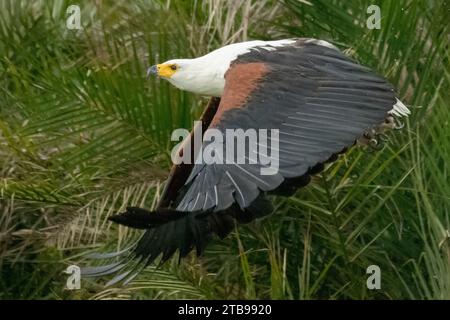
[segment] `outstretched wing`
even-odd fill
[[[350,146],[367,130],[382,123],[396,101],[393,88],[385,79],[373,73],[367,68],[357,64],[336,49],[310,42],[298,41],[297,44],[275,49],[255,49],[234,61],[226,75],[226,86],[217,112],[209,128],[219,129],[226,141],[226,129],[279,129],[278,141],[279,169],[275,175],[261,175],[262,163],[196,164],[187,181],[184,194],[177,207],[178,211],[187,211],[224,210],[236,203],[243,209],[249,206],[262,192],[275,190],[285,180],[300,177],[319,164],[324,162],[333,155]],[[203,149],[213,142],[204,141]],[[248,153],[260,151],[247,149]]]
[[[216,130],[225,142],[227,138],[227,129],[278,129],[277,148],[279,168],[274,174],[264,175],[261,170],[268,167],[262,151],[266,142],[258,141],[258,147],[250,146],[245,150],[248,158],[256,154],[256,161],[243,163],[234,162],[221,164],[202,161],[193,165],[181,165],[180,170],[182,178],[173,180],[168,197],[163,202],[172,212],[160,208],[147,215],[138,210],[131,208],[127,214],[116,216],[112,220],[126,225],[142,227],[148,229],[135,247],[133,253],[148,265],[162,254],[162,262],[179,250],[181,258],[195,248],[200,255],[209,239],[214,233],[222,237],[232,230],[234,220],[245,222],[271,212],[270,203],[264,198],[267,193],[289,192],[308,183],[310,175],[323,169],[323,163],[331,161],[366,132],[384,121],[388,114],[406,115],[408,111],[403,105],[395,106],[396,100],[393,88],[386,80],[354,62],[336,49],[311,40],[299,40],[293,44],[275,48],[255,48],[237,58],[231,65],[225,76],[226,85],[217,110],[203,125]],[[212,140],[203,139],[203,150],[208,149],[214,154],[220,154]],[[171,218],[167,220],[167,216],[159,217],[170,213]]]

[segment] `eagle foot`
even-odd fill
[[[369,142],[368,147],[369,147],[371,151],[377,151],[382,150],[385,144],[385,140],[380,138],[379,134],[378,136],[377,134],[376,137],[372,138]]]
[[[394,128],[395,130],[399,130],[403,129],[405,125],[404,122],[400,121],[397,117],[394,117],[395,126]]]

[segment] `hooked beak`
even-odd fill
[[[152,66],[147,69],[147,78],[151,75],[158,75],[158,69],[157,65],[154,65]]]

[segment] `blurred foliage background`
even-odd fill
[[[150,0],[126,1],[80,1],[82,30],[68,30],[66,26],[68,0],[0,0],[0,298],[39,299],[162,299],[166,298],[209,299],[263,298],[282,299],[450,299],[450,84],[449,37],[450,2],[434,0],[364,0],[358,1],[330,0],[244,0],[168,1]],[[208,100],[178,90],[157,79],[145,80],[145,67],[167,59],[197,56],[228,43],[251,39],[279,39],[290,37],[315,37],[332,42],[358,61],[386,76],[397,88],[399,97],[413,110],[403,130],[394,133],[381,151],[375,152],[354,148],[293,198],[275,198],[276,213],[266,219],[238,228],[224,241],[214,241],[201,259],[193,255],[179,263],[177,257],[159,269],[150,267],[127,286],[104,287],[105,279],[94,281],[82,280],[82,289],[74,291],[64,290],[67,275],[62,273],[69,264],[89,265],[82,253],[89,251],[121,250],[140,233],[108,223],[105,219],[131,205],[153,207],[170,166],[171,133],[174,128],[190,128]],[[366,268],[373,264],[381,266],[382,286],[380,290],[368,290]],[[381,30],[366,28],[367,9],[372,3],[381,7]]]

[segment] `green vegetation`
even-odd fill
[[[43,299],[158,299],[169,298],[378,299],[450,299],[450,53],[449,35],[450,3],[446,1],[419,0],[379,1],[310,0],[258,1],[80,1],[83,30],[67,30],[66,9],[72,2],[59,0],[0,0],[0,298]],[[253,38],[276,39],[294,37],[316,37],[333,42],[355,59],[389,78],[398,90],[399,97],[413,110],[403,130],[391,134],[389,142],[378,152],[354,148],[293,198],[275,198],[276,213],[262,221],[239,227],[224,241],[213,241],[202,259],[192,255],[178,264],[177,257],[159,269],[149,268],[127,286],[103,287],[104,279],[94,282],[83,281],[81,291],[66,291],[63,270],[70,264],[90,264],[82,254],[88,250],[102,251],[123,249],[139,232],[111,224],[105,219],[132,204],[150,208],[154,205],[170,166],[171,133],[176,127],[190,128],[208,100],[178,90],[157,79],[145,80],[145,67],[170,58],[198,56],[224,44]],[[382,290],[368,290],[366,286],[366,268],[373,264],[380,266],[382,274]],[[380,31],[366,29],[367,6],[378,3],[382,16]]]

